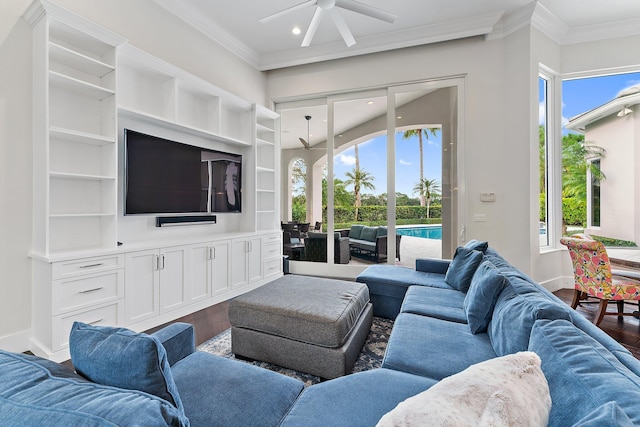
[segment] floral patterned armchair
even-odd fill
[[[586,235],[578,237],[562,237],[559,242],[568,247],[574,269],[575,291],[571,306],[574,310],[581,301],[590,296],[600,299],[600,301],[594,322],[598,326],[605,315],[632,315],[636,316],[638,312],[632,313],[624,313],[624,300],[640,300],[640,281],[612,274],[609,257],[602,243],[592,239]],[[607,312],[608,301],[616,301],[618,308],[617,312]]]

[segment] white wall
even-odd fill
[[[32,167],[31,120],[31,28],[24,20],[17,20],[11,24],[10,29],[0,50],[0,270],[3,274],[0,283],[0,348],[17,349],[28,349],[28,331],[30,327],[31,305],[31,279],[29,259],[27,255],[31,246]]]
[[[28,350],[31,322],[31,266],[28,254],[31,246],[32,178],[32,104],[31,85],[32,43],[31,26],[20,17],[29,4],[23,0],[3,0],[0,15],[0,135],[0,270],[4,274],[0,284],[0,348],[15,351]],[[108,0],[59,0],[59,5],[128,39],[132,44],[252,102],[266,105],[266,76],[175,18],[153,1]]]
[[[476,38],[302,66],[269,72],[268,85],[269,96],[276,100],[320,93],[343,91],[398,83],[464,75],[466,79],[465,111],[466,115],[463,159],[466,181],[460,188],[467,206],[466,221],[467,238],[486,239],[516,265],[526,271],[530,271],[529,236],[530,225],[529,168],[530,156],[529,75],[529,30],[522,30],[508,38],[489,41]],[[479,198],[480,192],[495,192],[497,197],[496,203],[482,203]],[[486,222],[472,222],[474,213],[486,214]]]

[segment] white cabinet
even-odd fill
[[[124,256],[120,255],[85,258],[50,263],[39,259],[33,261],[34,294],[33,305],[32,340],[34,353],[51,357],[59,361],[69,358],[64,350],[68,347],[68,336],[74,321],[102,325],[120,325],[124,318],[124,280],[125,273]]]
[[[33,251],[44,256],[69,251],[115,247],[116,243],[117,170],[115,78],[116,71],[116,46],[125,40],[76,17],[61,13],[55,18],[40,11],[55,7],[44,1],[42,5],[34,3],[26,16],[34,27],[33,47],[34,171],[34,216]]]
[[[125,296],[126,306],[125,311],[126,323],[130,324],[145,320],[159,315],[159,250],[147,250],[126,254],[125,280],[126,286]]]
[[[158,250],[140,251],[126,254],[125,259],[126,268],[125,285],[126,307],[125,313],[127,324],[136,323],[182,307],[191,302],[187,290],[191,283],[189,275],[190,271],[187,256],[189,252],[187,246],[162,248]]]
[[[262,249],[262,244],[260,235],[255,237],[236,239],[232,240],[231,285],[233,289],[239,288],[250,284],[262,278],[262,261],[261,257]]]
[[[282,242],[280,233],[267,235],[262,237],[263,272],[264,278],[272,278],[281,274],[282,274]]]
[[[209,298],[213,295],[218,295],[226,292],[230,290],[230,264],[231,240],[222,240],[224,241],[208,242],[189,246],[189,250],[191,255],[191,301],[195,302]]]

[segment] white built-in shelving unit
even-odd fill
[[[280,116],[270,110],[247,101],[129,44],[126,40],[46,0],[33,3],[23,17],[33,25],[33,165],[32,324],[31,351],[58,361],[68,358],[68,331],[75,321],[145,330],[246,292],[282,275],[281,239],[278,210],[279,148],[276,133]],[[154,229],[153,238],[136,240],[125,235],[119,200],[122,189],[122,126],[120,122],[133,123],[178,137],[209,147],[236,152],[243,156],[243,209],[231,229],[210,226],[177,238],[175,233]],[[125,237],[126,245],[118,246],[118,239]]]
[[[96,27],[73,26],[70,22],[73,18],[69,13],[60,13],[57,18],[46,16],[38,20],[34,29],[34,172],[33,251],[43,255],[48,255],[69,251],[111,247],[116,243],[117,228],[116,199],[117,195],[116,92],[116,47],[125,40]]]

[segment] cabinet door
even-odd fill
[[[189,288],[190,300],[194,302],[206,299],[211,296],[211,284],[213,279],[212,275],[211,258],[212,249],[210,243],[203,243],[190,246],[189,249],[190,254],[189,258],[190,266],[190,281],[188,284]]]
[[[158,264],[159,254],[158,250],[149,250],[125,254],[125,315],[126,323],[130,324],[152,318],[159,314],[159,268]]]
[[[248,284],[249,283],[247,267],[247,263],[249,247],[249,242],[245,239],[232,240],[231,273],[231,282],[232,288],[237,288]]]
[[[250,283],[260,280],[263,276],[262,269],[263,264],[262,261],[262,241],[260,237],[256,238],[249,239],[248,264],[248,277]]]
[[[221,241],[212,243],[211,252],[212,289],[213,295],[223,293],[230,289],[230,277],[229,273],[230,267],[230,248],[231,244],[230,241]]]
[[[187,304],[188,300],[187,293],[187,285],[190,281],[188,275],[185,258],[187,252],[185,247],[173,247],[161,249],[159,262],[160,280],[160,312],[167,312],[181,307]]]

